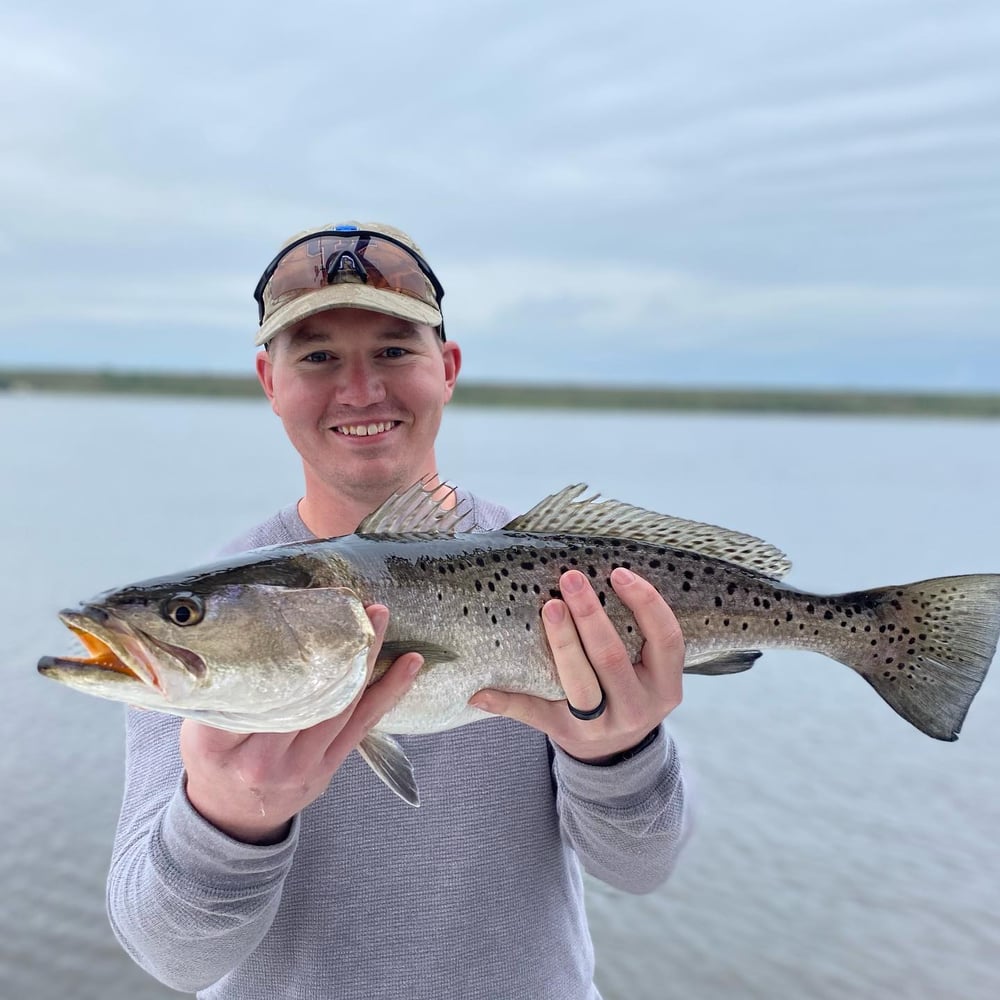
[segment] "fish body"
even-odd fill
[[[749,668],[765,648],[818,651],[853,668],[902,716],[933,738],[954,740],[991,663],[1000,630],[1000,575],[958,576],[837,595],[809,594],[780,582],[790,564],[782,552],[752,536],[642,510],[616,501],[579,498],[584,487],[568,487],[496,531],[477,531],[460,508],[449,508],[420,484],[384,504],[351,535],[262,549],[202,568],[110,591],[61,616],[88,648],[89,658],[42,658],[41,672],[90,693],[189,717],[232,731],[286,731],[304,728],[344,710],[365,683],[367,655],[374,635],[363,608],[375,602],[390,607],[390,623],[375,671],[376,677],[402,652],[418,650],[426,661],[411,688],[360,749],[377,773],[409,801],[417,799],[411,773],[391,734],[441,732],[486,716],[466,703],[484,687],[516,691],[554,700],[564,698],[540,619],[542,604],[559,594],[559,576],[570,568],[586,573],[634,661],[643,642],[630,611],[618,600],[608,578],[615,567],[629,568],[654,584],[679,619],[686,646],[686,673],[728,674]]]

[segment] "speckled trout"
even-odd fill
[[[558,594],[559,575],[573,567],[587,574],[634,661],[643,641],[631,613],[619,602],[608,580],[613,567],[628,567],[653,583],[675,611],[686,642],[685,672],[718,675],[746,670],[768,647],[819,651],[857,671],[899,715],[933,738],[954,741],[994,655],[1000,630],[1000,575],[955,576],[836,595],[810,594],[781,583],[791,564],[777,548],[752,536],[591,496],[582,485],[567,487],[498,530],[481,531],[453,495],[419,484],[389,499],[350,535],[259,549],[210,565],[112,590],[59,615],[87,649],[84,657],[42,657],[41,673],[90,694],[191,718],[234,732],[278,732],[302,729],[344,711],[365,684],[373,631],[364,608],[378,602],[390,607],[389,627],[374,676],[405,651],[419,651],[426,660],[412,687],[358,749],[375,771],[398,794],[415,805],[418,795],[408,760],[392,734],[437,733],[487,716],[467,703],[482,688],[507,689],[555,700],[564,698],[540,619],[541,605]]]

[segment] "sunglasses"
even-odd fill
[[[314,232],[300,238],[281,250],[265,269],[254,291],[259,311],[259,324],[263,325],[266,310],[265,291],[271,308],[285,296],[319,289],[335,283],[340,276],[356,277],[369,286],[408,296],[438,309],[444,294],[443,288],[431,269],[418,253],[399,240],[381,233],[344,227],[332,230]],[[443,323],[439,335],[444,339]]]

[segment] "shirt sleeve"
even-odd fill
[[[637,894],[653,891],[671,875],[690,827],[689,809],[677,746],[662,725],[655,740],[635,756],[610,766],[596,766],[579,761],[554,746],[553,768],[557,789],[557,807],[563,833],[575,850],[585,871],[613,887]]]
[[[115,935],[134,961],[164,984],[189,993],[215,983],[253,952],[269,929],[279,905],[284,879],[290,869],[300,830],[297,817],[285,841],[269,846],[248,845],[232,839],[204,820],[187,800],[179,748],[179,719],[159,713],[129,709],[126,732],[126,776],[124,796],[107,883],[108,914]]]

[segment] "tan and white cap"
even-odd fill
[[[265,271],[255,293],[262,321],[254,342],[261,347],[283,330],[317,313],[336,308],[358,308],[377,312],[437,328],[443,337],[443,319],[439,304],[444,292],[416,244],[404,231],[382,223],[347,222],[305,230],[286,240],[278,254]],[[363,238],[365,248],[358,255],[348,252],[333,258],[330,248],[340,241],[350,241]],[[373,266],[365,270],[378,275],[377,281],[360,275],[354,265],[361,253],[370,258]],[[336,268],[332,274],[327,270],[332,264]]]

